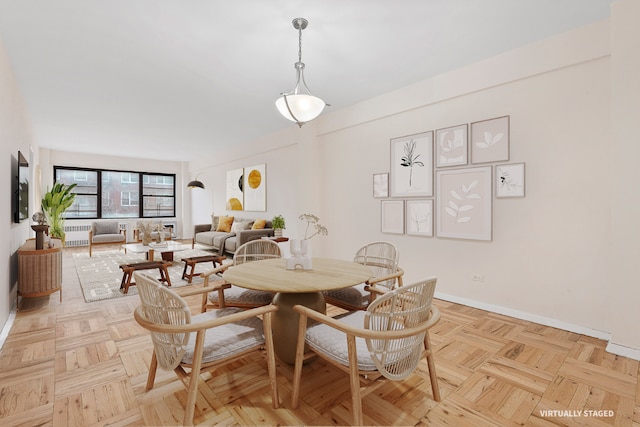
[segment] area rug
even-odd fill
[[[126,254],[122,251],[99,251],[93,253],[93,257],[89,257],[88,253],[74,253],[73,258],[82,291],[86,302],[91,302],[134,295],[138,294],[136,285],[129,287],[128,293],[124,294],[120,289],[123,273],[119,266],[126,263],[145,262],[145,253]],[[180,258],[185,257],[208,255],[212,253],[199,249],[189,249],[174,253],[174,262],[168,269],[172,289],[188,285],[188,281],[182,279],[184,264]],[[201,263],[196,265],[196,273],[193,277],[192,284],[200,284],[204,281],[198,274],[214,267],[212,263]],[[144,271],[159,277],[158,269]]]

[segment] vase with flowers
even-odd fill
[[[292,255],[286,262],[287,269],[295,269],[299,267],[304,270],[308,270],[312,269],[312,261],[309,252],[309,243],[310,239],[317,235],[328,235],[328,229],[319,223],[319,219],[316,215],[310,214],[301,214],[298,219],[306,222],[304,237],[304,239],[290,239],[290,251]]]

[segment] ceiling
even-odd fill
[[[332,111],[491,56],[608,17],[611,0],[225,0],[0,0],[0,35],[25,100],[36,144],[53,149],[154,159],[188,161],[231,144],[238,145],[293,124],[279,115],[273,103],[280,93],[293,89],[298,48],[298,36],[290,21],[299,16],[309,19],[309,27],[303,32],[302,43],[306,80],[313,94],[331,104]]]

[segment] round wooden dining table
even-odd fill
[[[303,305],[326,314],[326,305],[322,291],[343,288],[365,282],[373,276],[371,270],[366,266],[350,261],[327,258],[312,258],[312,269],[308,270],[297,269],[288,271],[285,258],[277,258],[244,263],[231,267],[223,274],[224,280],[234,285],[245,288],[255,290],[277,292],[272,302],[280,308],[274,313],[273,324],[273,333],[275,352],[279,359],[286,363],[294,364],[296,347],[299,315],[293,309],[293,305]]]

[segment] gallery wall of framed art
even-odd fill
[[[389,172],[373,174],[373,197],[380,200],[380,232],[413,236],[489,241],[493,239],[493,220],[494,198],[510,198],[525,197],[525,162],[507,163],[511,157],[510,115],[444,127],[434,130],[390,139],[390,157]]]

